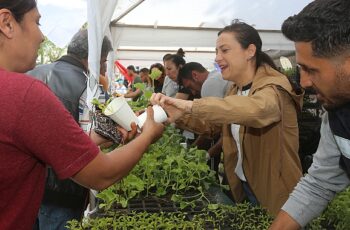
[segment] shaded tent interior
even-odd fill
[[[214,69],[213,65],[215,58],[215,47],[217,35],[221,28],[186,27],[156,26],[115,24],[111,24],[111,30],[113,42],[115,49],[115,58],[119,60],[123,65],[135,65],[141,67],[147,67],[156,62],[162,62],[162,57],[167,53],[176,53],[177,49],[182,48],[186,53],[186,61],[193,61],[201,63],[205,67],[209,69]],[[279,67],[280,65],[277,60],[281,56],[291,57],[291,62],[295,65],[294,50],[294,44],[285,38],[279,30],[258,30],[263,42],[262,49],[268,53],[276,62]]]
[[[235,9],[235,1],[219,0],[214,1],[206,0],[196,0],[189,2],[185,0],[170,1],[150,0],[146,1],[142,0],[119,0],[110,24],[111,36],[114,47],[114,59],[118,60],[125,66],[132,64],[140,68],[147,67],[156,62],[162,62],[162,57],[167,53],[174,53],[181,47],[186,53],[186,61],[197,61],[210,70],[214,68],[216,38],[220,29],[229,24],[233,18],[243,18],[244,22],[251,23],[258,30],[263,42],[263,51],[270,55],[278,67],[282,67],[280,60],[281,56],[288,58],[292,65],[295,66],[294,44],[283,36],[279,29],[282,22],[286,17],[297,12],[312,0],[290,1],[285,2],[260,0],[252,4],[247,1],[243,3],[243,8],[233,11],[229,9]],[[318,131],[314,130],[308,134],[305,143],[301,141],[301,147],[302,155],[309,155],[314,149],[303,150],[303,147],[308,147],[309,137],[315,137]],[[319,104],[315,108],[309,108],[316,110],[311,112],[315,121],[319,122]],[[189,17],[201,11],[205,13],[193,21]],[[263,26],[264,19],[269,18],[272,26],[268,28]],[[176,18],[176,24],[169,24],[168,18]],[[142,15],[141,21],[135,21],[137,15]],[[318,127],[313,124],[308,128]],[[255,12],[252,14],[246,12]]]
[[[283,54],[294,50],[294,45],[282,35],[280,30],[282,22],[290,15],[295,14],[312,0],[291,1],[283,2],[275,0],[240,1],[238,4],[236,0],[195,0],[191,1],[183,0],[170,1],[154,0],[118,0],[110,25],[113,42],[115,49],[115,57],[125,66],[132,64],[141,67],[148,67],[155,62],[161,62],[163,56],[167,53],[174,53],[181,47],[186,53],[186,61],[195,61],[200,63],[208,69],[212,69],[215,56],[215,48],[217,33],[225,26],[230,24],[232,20],[238,19],[251,25],[258,30],[263,42],[262,49],[274,55]]]

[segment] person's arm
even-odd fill
[[[242,96],[232,95],[221,98],[210,97],[188,101],[170,98],[163,95],[157,94],[151,97],[151,102],[154,104],[159,104],[166,109],[169,116],[169,122],[175,121],[186,113],[191,113],[191,117],[200,119],[208,123],[215,124],[227,124],[234,123],[246,126],[257,128],[265,127],[275,122],[278,122],[281,118],[281,114],[279,106],[279,98],[273,87],[268,86],[262,89],[250,96]],[[282,94],[287,92],[281,91]]]
[[[158,104],[162,106],[165,110],[167,112],[168,118],[167,122],[170,123],[176,122],[176,127],[181,129],[185,129],[188,131],[203,135],[207,137],[212,137],[220,132],[222,128],[222,124],[217,124],[209,123],[200,118],[195,118],[193,119],[190,113],[192,108],[193,101],[188,100],[184,100],[168,97],[160,93],[156,93],[158,94],[153,94],[150,100],[152,104]]]
[[[288,215],[288,213],[282,210],[282,211],[279,212],[273,223],[270,227],[269,230],[299,230],[301,227],[292,217]]]
[[[147,120],[143,127],[142,133],[132,141],[126,145],[116,149],[106,154],[100,152],[95,159],[94,159],[76,174],[71,178],[76,182],[86,187],[92,188],[97,190],[101,190],[106,188],[118,181],[128,174],[129,172],[141,158],[143,154],[151,143],[161,135],[163,130],[163,125],[155,122],[153,119],[153,110],[149,107],[147,110]]]
[[[108,78],[106,76],[102,75],[100,75],[99,79],[99,83],[102,85],[105,92],[108,92],[109,84]]]
[[[177,94],[176,92],[175,98],[178,99],[187,100],[189,98],[189,94],[178,92]]]
[[[169,116],[168,121],[170,123],[174,122],[184,115],[186,113],[190,113],[192,108],[192,105],[193,101],[177,99],[170,97],[163,95],[165,94],[157,93],[153,93],[151,97],[150,102],[153,104],[158,104],[164,108]]]
[[[133,121],[131,124],[131,131],[128,131],[117,125],[116,128],[119,132],[122,137],[122,143],[126,143],[133,139],[136,136],[137,132],[137,127],[135,123]],[[105,144],[109,145],[109,146],[113,144],[114,143],[107,139],[96,133],[92,128],[90,131],[86,132],[86,133],[95,144],[99,146]]]
[[[267,86],[260,89],[252,95],[246,96],[230,95],[223,98],[209,97],[194,100],[191,111],[191,115],[196,118],[200,118],[210,123],[217,124],[229,124],[233,123],[256,128],[262,128],[281,120],[281,113],[279,103],[280,98],[273,86]],[[280,91],[281,94],[288,92]]]
[[[154,121],[152,108],[148,108],[148,116],[141,133],[138,137],[128,144],[107,154],[103,154],[92,140],[88,137],[54,94],[42,83],[38,81],[32,80],[33,82],[28,88],[24,97],[19,100],[18,107],[19,112],[15,114],[17,123],[14,128],[12,136],[16,139],[17,146],[25,152],[31,160],[36,161],[40,164],[45,164],[51,166],[60,179],[72,178],[79,183],[90,188],[97,189],[102,189],[107,187],[120,179],[127,174],[138,161],[149,145],[154,140],[158,138],[162,133],[164,126]]]
[[[340,167],[339,163],[341,154],[336,144],[329,126],[328,118],[328,114],[324,115],[321,127],[321,139],[317,150],[313,158],[313,162],[306,176],[301,179],[282,208],[281,212],[276,219],[270,229],[295,229],[295,222],[297,222],[299,226],[303,227],[314,218],[320,215],[326,207],[331,199],[332,200],[336,193],[345,189],[350,183],[349,179],[345,171]],[[284,228],[277,228],[280,226],[284,226]]]
[[[127,98],[134,98],[140,95],[142,92],[140,89],[136,89],[135,91],[131,91],[126,94],[124,94],[124,97]]]
[[[93,142],[94,143],[98,146],[107,142],[109,142],[109,141],[100,135],[99,135],[95,132],[92,130],[87,132],[84,134],[88,135]]]

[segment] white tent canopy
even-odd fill
[[[221,28],[212,28],[178,27],[160,26],[156,28],[149,26],[140,26],[117,24],[111,28],[113,41],[116,46],[116,58],[126,65],[133,64],[143,67],[147,67],[156,62],[161,62],[163,56],[167,53],[175,53],[180,46],[186,53],[186,60],[199,62],[208,68],[213,68],[213,64],[215,56],[215,47],[217,34]],[[260,30],[259,32],[263,42],[263,50],[294,50],[294,45],[282,35],[280,31],[274,30]]]
[[[148,67],[155,62],[161,62],[163,55],[167,53],[174,53],[180,47],[184,49],[187,61],[198,61],[208,68],[212,68],[215,56],[215,43],[218,31],[234,19],[240,19],[254,26],[258,29],[263,41],[263,50],[294,50],[293,44],[282,36],[279,30],[284,19],[298,12],[312,0],[290,0],[286,1],[274,0],[248,0],[244,1],[238,0],[171,0],[167,1],[161,0],[118,0],[110,1],[88,0],[89,29],[97,33],[89,42],[91,49],[96,49],[101,42],[102,35],[106,33],[106,23],[111,21],[110,26],[115,53],[115,58],[120,60],[122,64],[127,65],[131,64],[142,67]],[[95,57],[91,63],[95,71],[99,68]],[[112,17],[110,11],[114,11]],[[98,54],[97,50],[94,55]]]
[[[103,38],[105,34],[110,34],[108,28],[114,9],[117,3],[117,0],[110,0],[105,4],[101,4],[100,1],[92,0],[87,0],[88,20],[88,26],[89,24],[88,33],[89,52],[88,59],[89,73],[89,77],[87,83],[87,99],[88,105],[91,110],[92,103],[91,105],[92,99],[96,96],[98,89],[99,78],[100,72],[100,62],[101,50]]]
[[[196,61],[202,63],[206,68],[211,68],[215,57],[215,44],[217,36],[217,32],[222,28],[230,23],[234,19],[240,19],[252,25],[259,30],[260,35],[263,41],[263,50],[294,50],[293,43],[284,38],[280,31],[281,24],[288,16],[296,13],[312,0],[283,1],[273,0],[249,0],[245,1],[233,0],[173,0],[169,1],[155,0],[131,0],[127,1],[119,0],[111,25],[112,36],[116,51],[116,58],[126,65],[132,64],[146,67],[155,62],[161,62],[163,55],[167,53],[174,53],[180,47],[184,49],[187,61]]]
[[[142,25],[190,27],[221,28],[228,24],[234,19],[240,19],[250,24],[254,25],[257,29],[272,30],[279,30],[284,19],[298,12],[312,0],[286,0],[284,1],[278,0],[195,0],[140,0],[119,0],[112,18],[114,22],[125,24]]]

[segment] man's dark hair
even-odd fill
[[[82,29],[77,32],[73,37],[70,42],[67,49],[67,53],[76,57],[80,59],[87,59],[88,57],[88,32],[86,29]],[[113,50],[112,45],[109,39],[105,36],[104,36],[102,44],[101,53],[101,57],[107,57],[108,53]]]
[[[134,66],[133,65],[129,65],[127,68],[127,69],[132,71],[136,73],[136,70]]]
[[[295,42],[311,42],[311,44],[314,56],[319,57],[329,58],[341,55],[346,52],[350,51],[350,0],[317,0],[312,2],[308,5],[299,13],[286,19],[282,25],[282,33],[289,39]]]
[[[188,62],[190,63],[186,63],[182,68],[180,68],[177,80],[179,85],[182,86],[183,84],[183,79],[194,80],[192,76],[192,71],[197,71],[201,73],[206,72],[208,71],[199,63],[195,62]]]
[[[149,73],[149,69],[147,68],[143,68],[140,70],[140,74],[141,72],[147,74]]]

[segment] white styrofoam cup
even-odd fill
[[[127,102],[124,97],[117,97],[112,100],[107,106],[104,112],[105,115],[109,117],[113,120],[119,125],[126,130],[130,132],[131,128],[130,124],[134,121],[137,125],[138,123],[138,119]]]
[[[162,123],[166,121],[167,119],[168,118],[166,113],[162,107],[158,105],[154,105],[152,106],[154,113],[154,118],[155,122]],[[143,113],[137,117],[138,119],[138,127],[141,128],[144,124],[146,120],[147,116],[147,112],[145,112]]]

